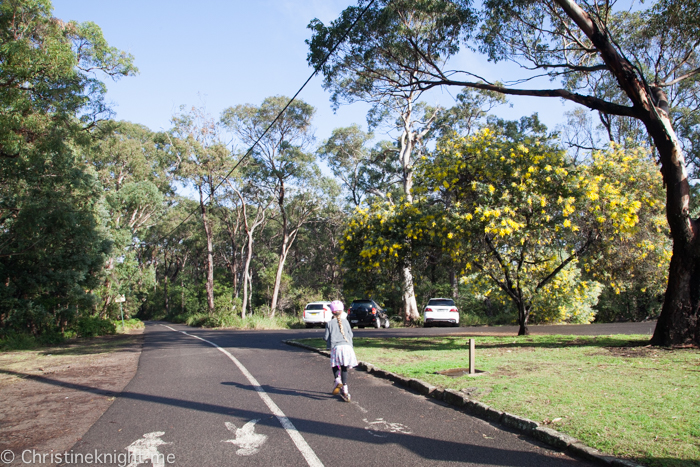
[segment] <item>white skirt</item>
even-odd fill
[[[353,349],[350,345],[339,345],[332,348],[331,353],[330,359],[331,367],[344,366],[351,368],[358,366],[358,362],[355,353]]]

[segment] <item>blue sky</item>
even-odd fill
[[[307,47],[304,40],[311,36],[306,26],[312,18],[318,18],[327,24],[354,0],[201,0],[197,1],[125,0],[108,2],[97,0],[53,0],[54,15],[62,20],[92,21],[100,25],[109,44],[134,55],[140,74],[114,82],[108,81],[108,100],[112,102],[117,118],[143,124],[154,130],[168,130],[170,118],[181,105],[205,107],[210,114],[217,117],[224,108],[243,103],[260,104],[265,97],[276,95],[292,96],[313,71],[306,64]],[[321,87],[321,78],[315,77],[299,97],[317,108],[314,124],[319,142],[329,136],[333,128],[358,123],[365,126],[366,105],[360,103],[342,107],[334,114],[330,107],[329,96]],[[564,107],[559,99],[520,98],[510,100],[514,106],[501,108],[497,112],[501,117],[514,119],[537,111],[544,122],[552,128],[560,121]],[[490,79],[502,79],[503,66],[493,67],[480,57],[461,53],[450,65],[454,68],[471,70]],[[449,104],[457,89],[433,91],[427,96],[431,103]],[[518,72],[511,65],[510,72]]]

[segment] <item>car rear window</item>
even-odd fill
[[[352,306],[373,306],[373,302],[370,300],[356,300],[352,302]]]
[[[429,300],[428,305],[437,306],[454,306],[455,304],[453,300],[449,299],[433,299]]]
[[[306,310],[320,310],[324,309],[324,308],[323,304],[309,304],[306,306]]]

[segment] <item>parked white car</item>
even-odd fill
[[[319,326],[323,327],[332,317],[330,305],[331,301],[320,301],[316,302],[312,302],[306,305],[303,314],[303,319],[307,328],[315,326]]]
[[[452,326],[459,326],[459,312],[453,300],[448,298],[431,298],[424,309],[424,327],[429,327],[435,324],[448,324]]]

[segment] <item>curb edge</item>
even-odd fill
[[[530,436],[555,448],[565,450],[571,454],[605,465],[625,467],[645,467],[632,461],[607,455],[598,450],[585,445],[578,439],[544,426],[535,421],[495,409],[479,401],[471,399],[459,391],[448,389],[443,390],[415,378],[407,378],[381,369],[375,365],[364,361],[358,361],[358,368],[380,378],[386,379],[431,398],[441,400],[454,407],[463,409],[469,414],[490,422],[493,422]],[[281,340],[285,344],[305,349],[330,357],[330,352],[307,345],[294,340]]]

